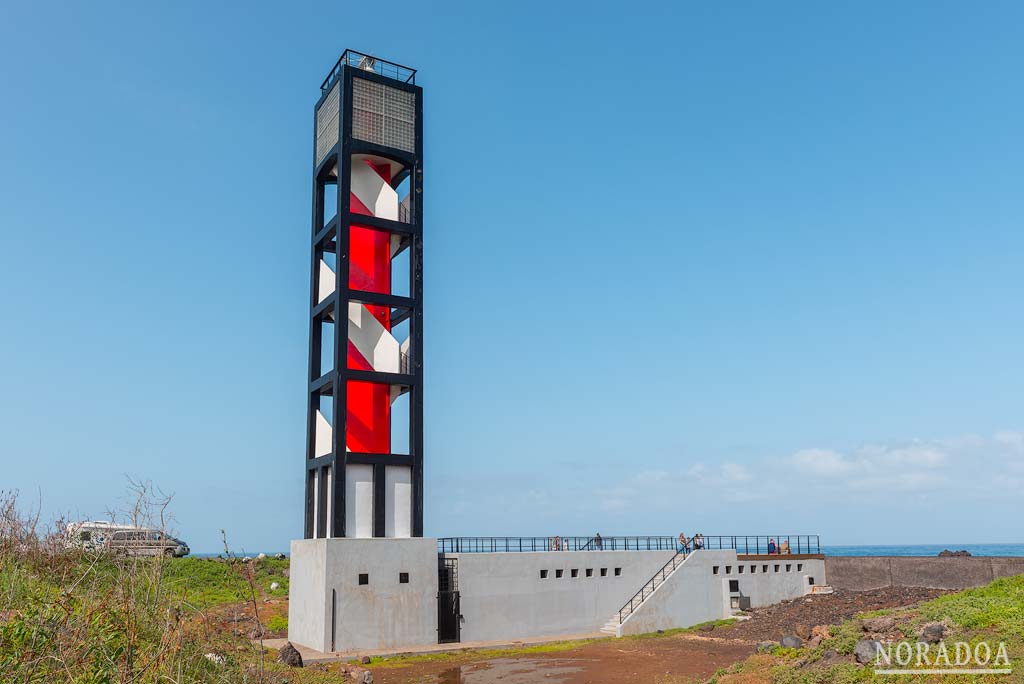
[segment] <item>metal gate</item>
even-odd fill
[[[438,603],[438,643],[451,643],[460,641],[460,598],[458,588],[458,558],[448,559],[438,556],[438,578],[439,582]]]

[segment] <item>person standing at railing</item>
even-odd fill
[[[678,553],[688,553],[689,549],[689,541],[686,536],[684,532],[680,532],[678,540],[679,542]]]
[[[788,539],[782,541],[780,546],[779,553],[782,554],[791,554],[791,547]]]
[[[768,545],[768,555],[775,555],[777,552],[777,548],[776,543],[774,538],[770,538]]]
[[[601,536],[599,532],[595,533],[594,544],[595,548],[599,551],[603,549],[603,541]]]
[[[693,543],[694,550],[699,550],[704,548],[704,539],[702,533],[696,533],[692,541]]]

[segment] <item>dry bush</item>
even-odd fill
[[[241,663],[197,615],[164,581],[164,572],[171,560],[162,555],[146,556],[85,551],[66,545],[65,525],[59,520],[47,532],[40,529],[38,511],[27,513],[20,508],[17,493],[0,492],[0,682],[89,684],[208,683],[235,684],[264,682],[261,648]],[[112,520],[167,532],[169,499],[147,483],[130,483],[131,502],[126,511]],[[254,607],[257,589],[251,587]]]

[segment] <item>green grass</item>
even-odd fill
[[[921,605],[917,622],[941,621],[945,618],[967,630],[982,630],[998,634],[1008,640],[1024,640],[1024,575],[999,579],[986,586],[940,597]]]
[[[225,561],[193,558],[163,560],[163,586],[192,608],[201,609],[251,599],[251,591],[240,564],[230,565]],[[0,589],[12,605],[17,605],[31,596],[58,595],[72,578],[85,575],[94,589],[109,589],[122,580],[123,568],[111,559],[101,556],[82,555],[69,569],[68,578],[53,575],[42,568],[32,568],[22,562],[8,562],[0,565]],[[283,597],[288,596],[289,580],[285,573],[290,565],[288,560],[265,559],[253,562],[254,582],[264,596]],[[275,581],[280,586],[272,591],[270,586]]]
[[[573,650],[602,639],[585,639],[561,641],[518,647],[486,649],[464,649],[435,653],[400,655],[396,656],[371,659],[371,664],[377,667],[403,667],[418,663],[443,662],[466,658],[468,656],[474,659],[483,659],[504,658],[525,655],[562,652]]]
[[[223,561],[194,558],[168,559],[164,571],[164,582],[189,605],[199,609],[251,599],[251,591],[239,563],[231,564]],[[287,596],[289,583],[284,574],[289,565],[288,560],[265,559],[258,561],[253,561],[251,567],[254,573],[254,582],[259,589],[268,596]],[[275,581],[281,586],[272,592],[270,586]]]
[[[265,621],[265,626],[268,630],[277,632],[278,631],[286,631],[288,627],[288,617],[274,615]]]
[[[715,620],[683,628],[674,628],[657,632],[646,633],[624,637],[624,638],[634,640],[639,640],[668,637],[683,634],[689,634],[701,631],[704,626],[711,625],[715,627],[714,631],[729,629],[735,626],[739,621],[734,618],[723,619]]]
[[[844,655],[851,654],[858,641],[866,637],[861,625],[863,619],[885,615],[893,616],[897,627],[911,642],[916,641],[915,635],[922,625],[929,622],[944,622],[950,629],[945,642],[964,641],[973,644],[983,640],[993,644],[1002,641],[1006,642],[1014,670],[1014,675],[982,677],[945,675],[940,676],[912,675],[899,677],[900,684],[991,682],[1001,684],[1024,682],[1024,669],[1018,660],[1024,655],[1024,575],[996,580],[987,586],[947,595],[912,606],[866,612],[831,629],[831,636],[814,649],[776,649],[769,655],[756,655],[747,659],[738,670],[721,670],[712,678],[712,682],[727,684],[735,680],[744,682],[761,681],[777,684],[858,684],[869,681],[881,681],[874,676],[872,668],[845,662],[823,667],[819,662],[830,649]]]

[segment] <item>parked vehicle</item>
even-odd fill
[[[154,529],[102,521],[73,523],[67,527],[66,543],[69,548],[79,548],[98,551],[102,550],[126,555],[143,556],[163,555],[181,557],[189,554],[190,550],[186,542]]]

